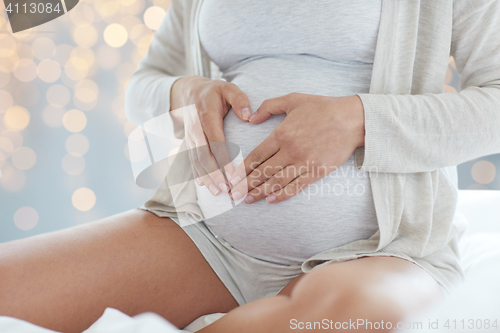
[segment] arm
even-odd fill
[[[125,106],[127,116],[132,123],[139,125],[153,118],[170,110],[170,93],[172,86],[176,80],[183,76],[187,75],[184,36],[184,15],[183,0],[172,0],[171,5],[151,44],[147,54],[141,62],[138,69],[133,75],[127,88]]]
[[[455,13],[452,37],[451,54],[455,59],[457,69],[461,77],[461,92],[456,94],[394,95],[359,94],[365,108],[365,127],[366,133],[364,154],[358,154],[357,163],[362,170],[372,170],[376,168],[379,172],[402,173],[412,173],[430,171],[443,167],[456,165],[475,158],[500,152],[500,1],[477,1],[462,0],[454,1]]]

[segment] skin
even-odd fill
[[[174,221],[140,210],[133,210],[95,222],[55,232],[0,244],[0,315],[16,317],[56,331],[81,332],[98,319],[106,307],[113,307],[131,316],[148,311],[156,312],[180,328],[203,314],[228,312],[223,318],[200,331],[204,333],[219,332],[291,332],[290,319],[304,322],[327,319],[335,321],[363,318],[373,322],[390,321],[396,323],[440,300],[443,293],[435,280],[421,268],[409,261],[393,257],[367,257],[322,265],[292,280],[277,296],[259,300],[240,307],[219,279],[191,240]],[[286,112],[288,116],[266,141],[266,145],[259,146],[238,169],[225,168],[200,175],[200,187],[224,183],[234,196],[233,180],[239,175],[250,181],[239,181],[236,185],[272,179],[277,173],[269,173],[261,178],[256,177],[258,167],[270,160],[277,169],[287,165],[300,165],[304,159],[315,160],[328,167],[340,166],[362,142],[364,128],[359,122],[362,117],[358,97],[338,98],[294,94],[263,103],[250,122],[257,124],[275,113]],[[249,107],[248,98],[233,84],[196,77],[179,79],[171,91],[172,109],[196,103],[201,125],[208,141],[224,142],[222,121],[231,106],[242,121],[249,121],[250,115],[242,112]],[[255,196],[257,185],[242,187],[258,200],[274,194],[277,202],[287,199],[285,188],[290,186],[298,193],[301,184],[306,185],[315,180],[311,178],[293,186],[293,181],[281,183],[281,189],[272,192],[263,187],[263,196]],[[293,136],[283,137],[285,130],[305,136],[308,140],[294,140]],[[322,136],[318,133],[328,136],[328,140],[309,142]],[[323,156],[325,151],[334,151],[326,160]],[[330,127],[326,126],[327,120],[336,122]],[[302,131],[303,128],[315,128],[315,131]]]

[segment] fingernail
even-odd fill
[[[276,200],[276,196],[273,194],[272,194],[268,196],[267,199],[268,203],[271,203],[275,201]]]
[[[241,178],[238,176],[235,177],[235,178],[230,181],[233,186],[235,186],[239,183],[241,182]]]
[[[225,173],[227,180],[230,180],[231,178],[231,174],[230,173],[226,171]]]
[[[226,184],[222,183],[220,183],[219,186],[221,190],[225,193],[228,193],[228,188]]]
[[[214,184],[210,184],[209,188],[211,192],[214,196],[218,195],[220,193],[220,189],[215,186]]]
[[[232,197],[234,201],[238,201],[237,200],[241,199],[242,195],[240,192],[236,191],[237,192],[232,193]]]
[[[203,184],[202,180],[200,179],[202,178],[196,178],[196,183],[197,181],[198,185],[202,186]]]
[[[249,118],[248,120],[251,121],[256,115],[256,113],[253,113]]]
[[[252,113],[250,109],[251,108],[246,107],[241,110],[242,116],[244,120],[248,120],[249,118],[250,116],[251,118]]]
[[[256,200],[251,196],[246,196],[246,199],[245,197],[244,201],[246,204],[250,204],[254,202]]]

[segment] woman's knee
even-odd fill
[[[402,320],[406,315],[401,299],[388,292],[383,286],[368,282],[364,283],[362,279],[358,279],[347,272],[345,274],[327,269],[327,265],[319,267],[308,273],[297,284],[291,294],[291,307],[305,318],[338,321],[361,320],[374,322],[389,321],[395,323]]]

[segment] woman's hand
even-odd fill
[[[271,115],[284,113],[288,115],[265,140],[247,156],[243,163],[239,166],[231,179],[231,183],[236,186],[231,190],[233,200],[239,200],[246,194],[245,203],[252,203],[267,197],[268,203],[278,203],[295,195],[309,185],[333,172],[347,161],[357,147],[364,145],[364,109],[359,96],[341,97],[330,97],[292,93],[281,97],[266,100],[250,118],[250,123],[257,124],[268,119]]]
[[[183,125],[194,177],[200,186],[205,185],[213,195],[219,195],[221,190],[228,194],[229,188],[225,176],[229,179],[235,171],[230,159],[225,143],[225,137],[223,131],[223,119],[231,107],[236,115],[243,121],[247,121],[252,113],[247,95],[242,92],[235,84],[219,80],[212,80],[207,78],[195,76],[182,78],[175,82],[171,90],[171,108],[173,117],[180,117],[174,111],[181,107],[196,104],[197,114],[183,114],[181,119]],[[225,171],[223,176],[222,167]]]

